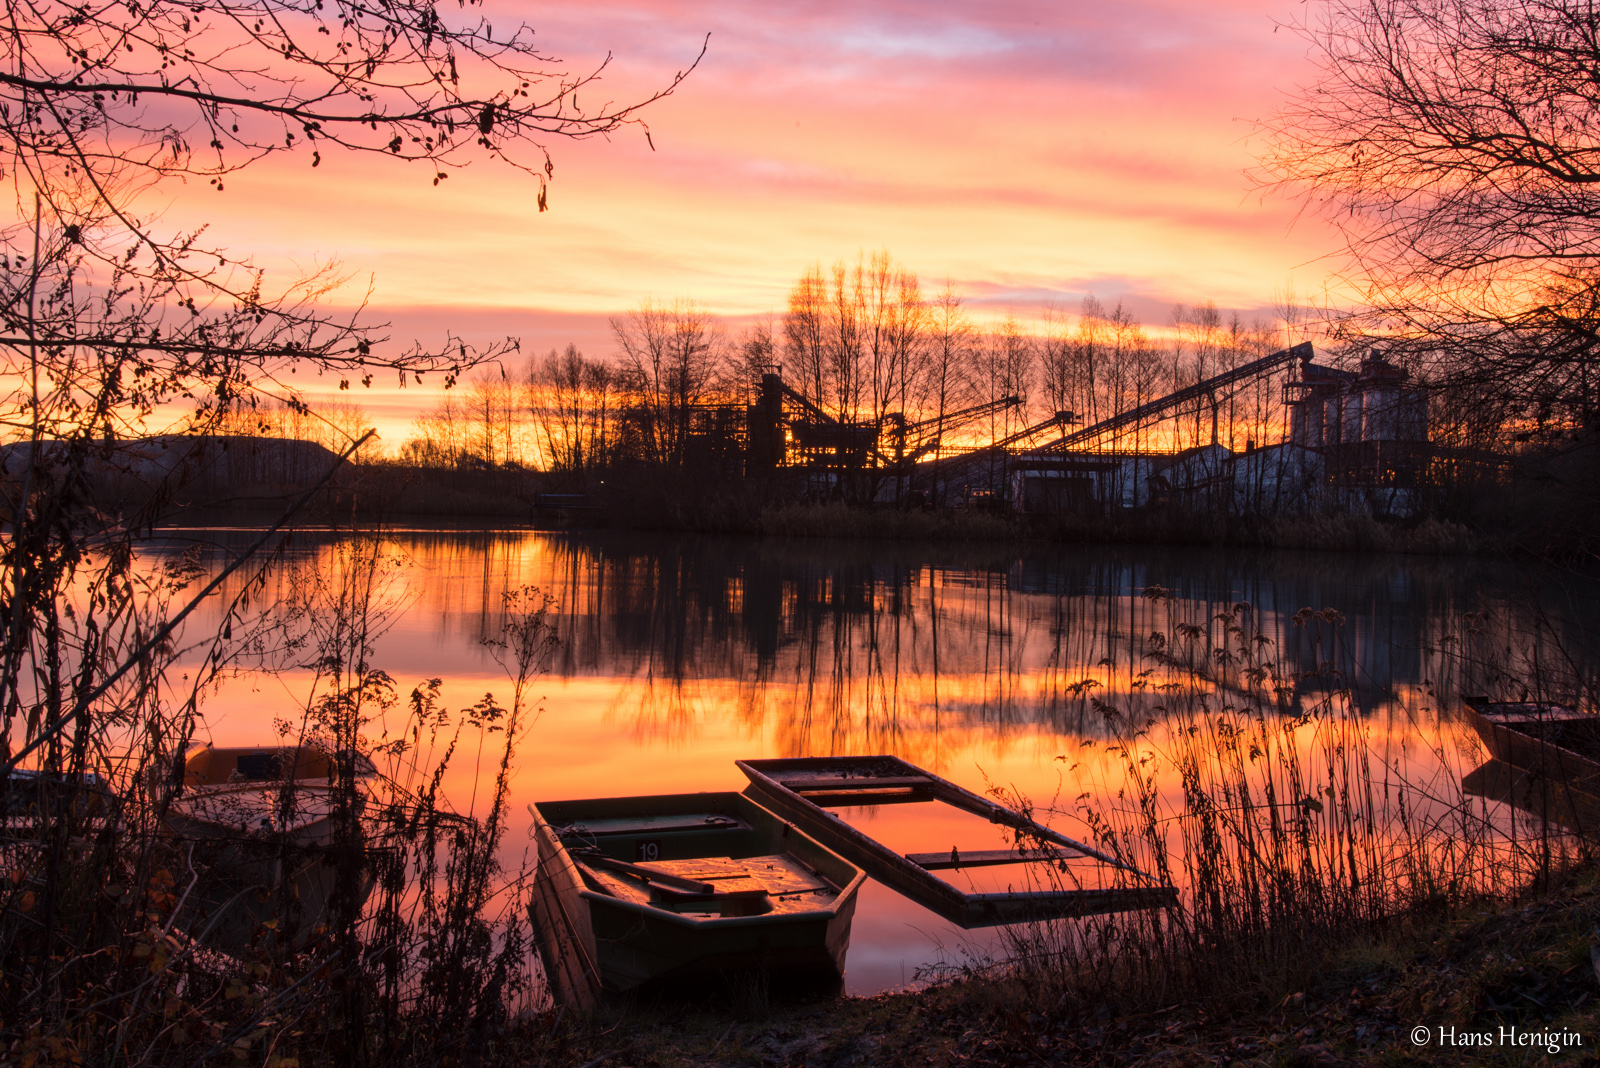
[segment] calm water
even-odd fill
[[[559,647],[536,688],[543,709],[517,756],[510,853],[528,845],[525,803],[583,797],[744,788],[735,758],[892,752],[981,793],[993,785],[1014,788],[1041,803],[1115,789],[1115,771],[1091,742],[1107,737],[1106,721],[1088,697],[1161,716],[1147,637],[1181,619],[1215,630],[1215,615],[1242,601],[1287,666],[1306,672],[1334,665],[1372,729],[1377,756],[1407,775],[1448,782],[1477,757],[1447,714],[1459,693],[1512,686],[1535,672],[1552,679],[1592,661],[1600,586],[1592,577],[1475,559],[1078,547],[1020,554],[993,547],[574,534],[392,531],[385,534],[386,578],[378,598],[387,619],[373,661],[407,692],[425,679],[440,678],[450,707],[465,707],[490,691],[509,701],[511,685],[483,641],[501,633],[503,593],[533,584],[550,596]],[[871,882],[858,909],[848,964],[847,989],[864,993],[901,986],[925,966],[997,950],[995,934],[962,932]],[[208,732],[224,745],[270,742],[275,718],[295,718],[312,687],[311,671],[293,666],[273,676],[247,670],[224,682],[206,704]],[[900,806],[860,815],[864,825],[901,851],[991,848],[994,830]],[[270,613],[299,577],[337,575],[349,543],[342,536],[299,534],[268,571],[251,602]],[[199,544],[212,564],[255,539],[254,531],[174,531],[152,551],[163,555]],[[1339,610],[1343,622],[1294,620],[1304,608]],[[1140,594],[1154,585],[1174,591],[1171,605],[1159,606]],[[191,637],[215,627],[227,590],[209,618],[195,617]],[[1067,813],[1051,819],[1065,833],[1084,835],[1083,825]],[[1315,701],[1325,677],[1304,683],[1295,701]],[[455,796],[471,796],[469,768],[451,782]]]

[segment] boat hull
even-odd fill
[[[857,894],[864,877],[860,870],[800,833],[793,826],[741,794],[666,795],[548,803],[535,806],[538,868],[530,910],[541,959],[556,998],[583,1008],[610,994],[701,989],[709,980],[757,976],[770,985],[838,986],[843,976]],[[815,903],[792,901],[785,909],[754,915],[689,914],[609,895],[579,868],[558,828],[570,828],[582,820],[618,822],[630,812],[667,816],[725,815],[743,825],[735,828],[672,827],[657,818],[655,825],[596,837],[595,846],[614,859],[671,861],[699,856],[758,857],[777,853],[796,858],[835,889]]]
[[[1600,796],[1576,788],[1561,780],[1527,771],[1500,760],[1494,759],[1462,777],[1463,794],[1506,803],[1547,823],[1554,823],[1578,833],[1591,833],[1600,828]]]
[[[1465,705],[1465,716],[1493,757],[1520,769],[1579,784],[1592,781],[1600,785],[1600,716],[1582,713],[1563,706],[1544,703],[1497,703],[1474,701]]]

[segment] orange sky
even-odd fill
[[[1274,24],[1307,11],[1293,0],[1235,0],[1203,5],[1157,0],[1128,3],[765,3],[605,1],[539,13],[535,26],[544,47],[577,71],[614,52],[605,93],[621,101],[663,84],[711,38],[706,60],[675,95],[648,110],[655,150],[636,132],[581,144],[551,143],[556,168],[549,213],[538,213],[531,178],[481,162],[434,188],[429,167],[329,154],[315,172],[298,154],[272,158],[231,179],[221,196],[197,184],[162,189],[170,224],[210,223],[210,238],[287,280],[297,267],[337,257],[355,277],[346,294],[356,298],[372,277],[374,318],[394,322],[396,342],[439,341],[447,328],[474,341],[515,334],[530,352],[576,340],[590,355],[610,351],[605,319],[647,298],[693,297],[732,319],[780,311],[789,285],[805,265],[885,247],[933,286],[952,279],[981,314],[1030,316],[1050,298],[1074,311],[1085,293],[1126,301],[1153,328],[1166,324],[1173,302],[1205,303],[1262,315],[1288,283],[1304,295],[1322,290],[1334,237],[1315,219],[1293,224],[1294,205],[1257,196],[1243,173],[1253,160],[1253,120],[1270,114],[1286,89],[1311,77],[1304,41]],[[437,392],[383,388],[361,396],[391,447],[398,444],[413,411]],[[489,20],[524,17],[521,5],[489,4]]]

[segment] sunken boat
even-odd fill
[[[1123,861],[891,755],[853,757],[789,758],[735,761],[751,782],[747,793],[862,869],[871,877],[957,925],[967,929],[1051,919],[1176,906],[1177,892]],[[1010,830],[1011,848],[999,850],[953,846],[947,851],[901,854],[857,829],[832,809],[907,803],[942,803]],[[938,872],[1021,864],[1041,875],[1034,890],[966,891],[940,876]],[[1090,880],[1114,885],[1088,886]]]

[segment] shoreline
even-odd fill
[[[738,1004],[675,1003],[606,1007],[585,1018],[551,1012],[527,1021],[523,1051],[508,1049],[507,1064],[527,1058],[551,1064],[672,1068],[841,1068],[879,1064],[993,1068],[1018,1064],[1249,1065],[1264,1068],[1346,1068],[1357,1065],[1538,1063],[1594,1064],[1600,1044],[1600,967],[1590,960],[1600,908],[1600,888],[1591,869],[1539,891],[1444,917],[1419,908],[1393,918],[1380,929],[1359,930],[1305,966],[1314,979],[1298,989],[1221,990],[1211,999],[1111,1008],[1107,1004],[1042,1003],[1017,976],[974,975],[915,991],[770,1004],[751,997]],[[1554,1035],[1559,1053],[1524,1048],[1519,1037]],[[1414,1041],[1417,1028],[1426,1028],[1426,1043]]]
[[[1003,544],[1024,547],[1081,546],[1159,546],[1453,556],[1517,555],[1536,557],[1538,553],[1486,537],[1457,522],[1429,519],[1413,524],[1386,523],[1368,516],[1293,516],[1267,520],[1151,513],[1138,513],[1106,519],[1095,517],[1018,517],[977,512],[940,513],[857,507],[838,503],[802,504],[771,506],[742,521],[725,523],[640,521],[641,517],[602,512],[589,523],[556,522],[517,510],[447,515],[380,508],[320,509],[310,512],[296,529],[349,530],[377,521],[387,530],[420,533],[440,532],[653,533],[810,540]],[[153,531],[263,529],[281,514],[269,508],[183,509]]]

